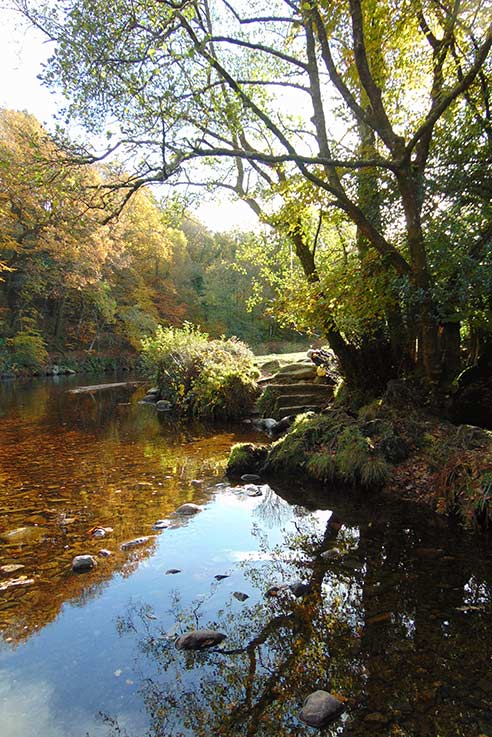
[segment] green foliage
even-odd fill
[[[337,469],[335,457],[335,454],[329,451],[323,450],[314,453],[310,456],[306,464],[306,469],[313,478],[325,483],[333,481],[336,477]]]
[[[143,365],[160,389],[162,398],[169,400],[179,413],[205,418],[210,417],[232,418],[241,416],[250,411],[258,392],[256,381],[259,374],[254,364],[253,354],[245,345],[236,339],[209,340],[208,335],[186,322],[182,328],[164,328],[159,326],[154,336],[142,341]]]
[[[12,367],[40,370],[45,366],[48,360],[48,355],[44,341],[41,335],[33,329],[25,329],[20,331],[12,338],[7,341],[7,344],[10,349],[10,362]]]

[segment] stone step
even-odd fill
[[[320,406],[312,405],[304,405],[302,406],[282,406],[277,410],[273,413],[275,419],[279,420],[283,418],[283,417],[301,414],[305,412],[311,411],[319,413],[322,408]]]
[[[286,384],[274,383],[269,384],[265,390],[273,395],[274,394],[280,394],[288,390],[289,393],[307,394],[318,395],[324,394],[328,396],[332,396],[333,390],[332,385],[322,384],[318,384],[306,382],[297,382],[295,383],[290,383]]]
[[[281,406],[305,406],[310,405],[320,407],[325,407],[331,397],[326,395],[320,396],[313,396],[302,394],[281,394],[276,398],[274,408],[276,410]]]

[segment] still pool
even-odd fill
[[[0,737],[78,737],[107,735],[288,737],[315,733],[298,719],[303,700],[315,689],[328,690],[344,704],[344,712],[323,734],[389,737],[492,737],[492,554],[490,544],[425,511],[380,497],[288,481],[260,484],[261,497],[245,484],[229,484],[222,474],[230,445],[241,440],[264,441],[245,424],[223,427],[185,426],[139,402],[145,390],[139,385],[75,394],[69,391],[77,385],[111,382],[113,378],[72,377],[0,384]],[[214,629],[228,635],[218,648],[202,652],[180,652],[174,645],[181,633],[198,628]],[[73,574],[70,561],[78,554],[93,554],[98,566],[85,573]],[[184,502],[199,504],[202,511],[192,516],[173,515]],[[299,598],[287,586],[299,582],[307,585]],[[148,538],[134,548],[123,544],[136,538]],[[167,520],[168,527],[154,529],[156,520]],[[272,586],[280,586],[274,597],[265,594]],[[106,530],[100,538],[90,531],[98,527]]]

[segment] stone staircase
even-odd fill
[[[260,380],[260,384],[264,387],[263,393],[258,402],[258,410],[263,417],[271,417],[277,420],[287,416],[296,415],[308,411],[321,411],[331,400],[333,396],[333,383],[326,378],[318,376],[316,367],[308,360],[285,366],[272,376],[267,376]]]

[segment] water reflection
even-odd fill
[[[252,438],[241,428],[182,427],[138,402],[144,389],[118,389],[107,393],[67,395],[75,379],[61,379],[57,386],[49,382],[0,386],[3,414],[0,419],[0,601],[0,719],[2,737],[130,735],[288,737],[313,733],[296,718],[306,694],[321,687],[345,700],[346,712],[325,734],[361,737],[475,737],[492,734],[492,564],[489,549],[463,532],[408,505],[301,484],[264,487],[259,499],[221,485],[224,460],[231,443]],[[228,634],[220,652],[182,653],[173,647],[179,633],[198,626],[221,629]],[[156,532],[152,525],[188,500],[204,505],[204,512],[190,519],[175,518],[169,528]],[[113,552],[88,574],[74,575],[69,564],[76,553],[97,554],[102,547]],[[269,587],[297,581],[309,584],[309,593],[297,599],[286,592],[276,597],[264,596]],[[121,543],[141,535],[150,538],[139,547],[121,551]],[[95,526],[113,528],[104,538],[94,538],[89,532]],[[235,591],[249,595],[243,602],[234,597]]]
[[[0,397],[3,414],[0,424],[0,585],[3,589],[0,607],[0,628],[6,641],[12,644],[27,639],[32,633],[54,620],[66,601],[78,601],[83,603],[98,595],[114,574],[130,575],[140,563],[154,554],[157,533],[153,529],[154,522],[171,514],[176,507],[185,502],[206,503],[212,496],[207,490],[221,475],[229,447],[240,439],[251,439],[242,426],[217,431],[198,425],[186,426],[156,413],[153,407],[137,404],[145,389],[131,386],[95,393],[71,394],[66,390],[74,385],[74,379],[63,377],[56,386],[51,380],[0,385]],[[111,556],[98,558],[97,568],[88,576],[74,576],[71,572],[72,557],[83,552],[97,556],[101,548],[110,550]],[[152,536],[147,544],[129,552],[120,550],[121,543],[138,536]],[[113,528],[104,539],[94,538],[89,531],[96,526]],[[173,527],[187,522],[174,520]]]
[[[492,573],[490,560],[472,557],[473,546],[465,538],[457,539],[420,519],[416,526],[402,527],[395,518],[375,517],[366,506],[355,511],[343,507],[344,516],[331,515],[327,526],[305,513],[297,518],[294,532],[288,533],[282,545],[273,551],[263,535],[258,542],[262,562],[244,561],[245,575],[255,593],[245,605],[232,599],[211,618],[201,615],[202,600],[183,608],[177,598],[166,619],[177,624],[170,630],[154,620],[151,611],[133,608],[119,622],[120,635],[138,640],[138,651],[152,658],[139,686],[149,714],[152,735],[207,735],[270,737],[302,735],[312,733],[297,717],[305,697],[314,690],[326,689],[345,702],[345,714],[324,733],[331,735],[379,735],[387,737],[468,737],[491,734],[492,719]],[[229,636],[215,652],[182,653],[173,646],[178,633],[195,628],[218,629]],[[309,584],[309,592],[299,600],[287,591],[275,597],[264,596],[271,584],[298,580]],[[336,549],[341,555],[325,558],[323,552]],[[109,734],[116,734],[117,721],[110,725]]]

